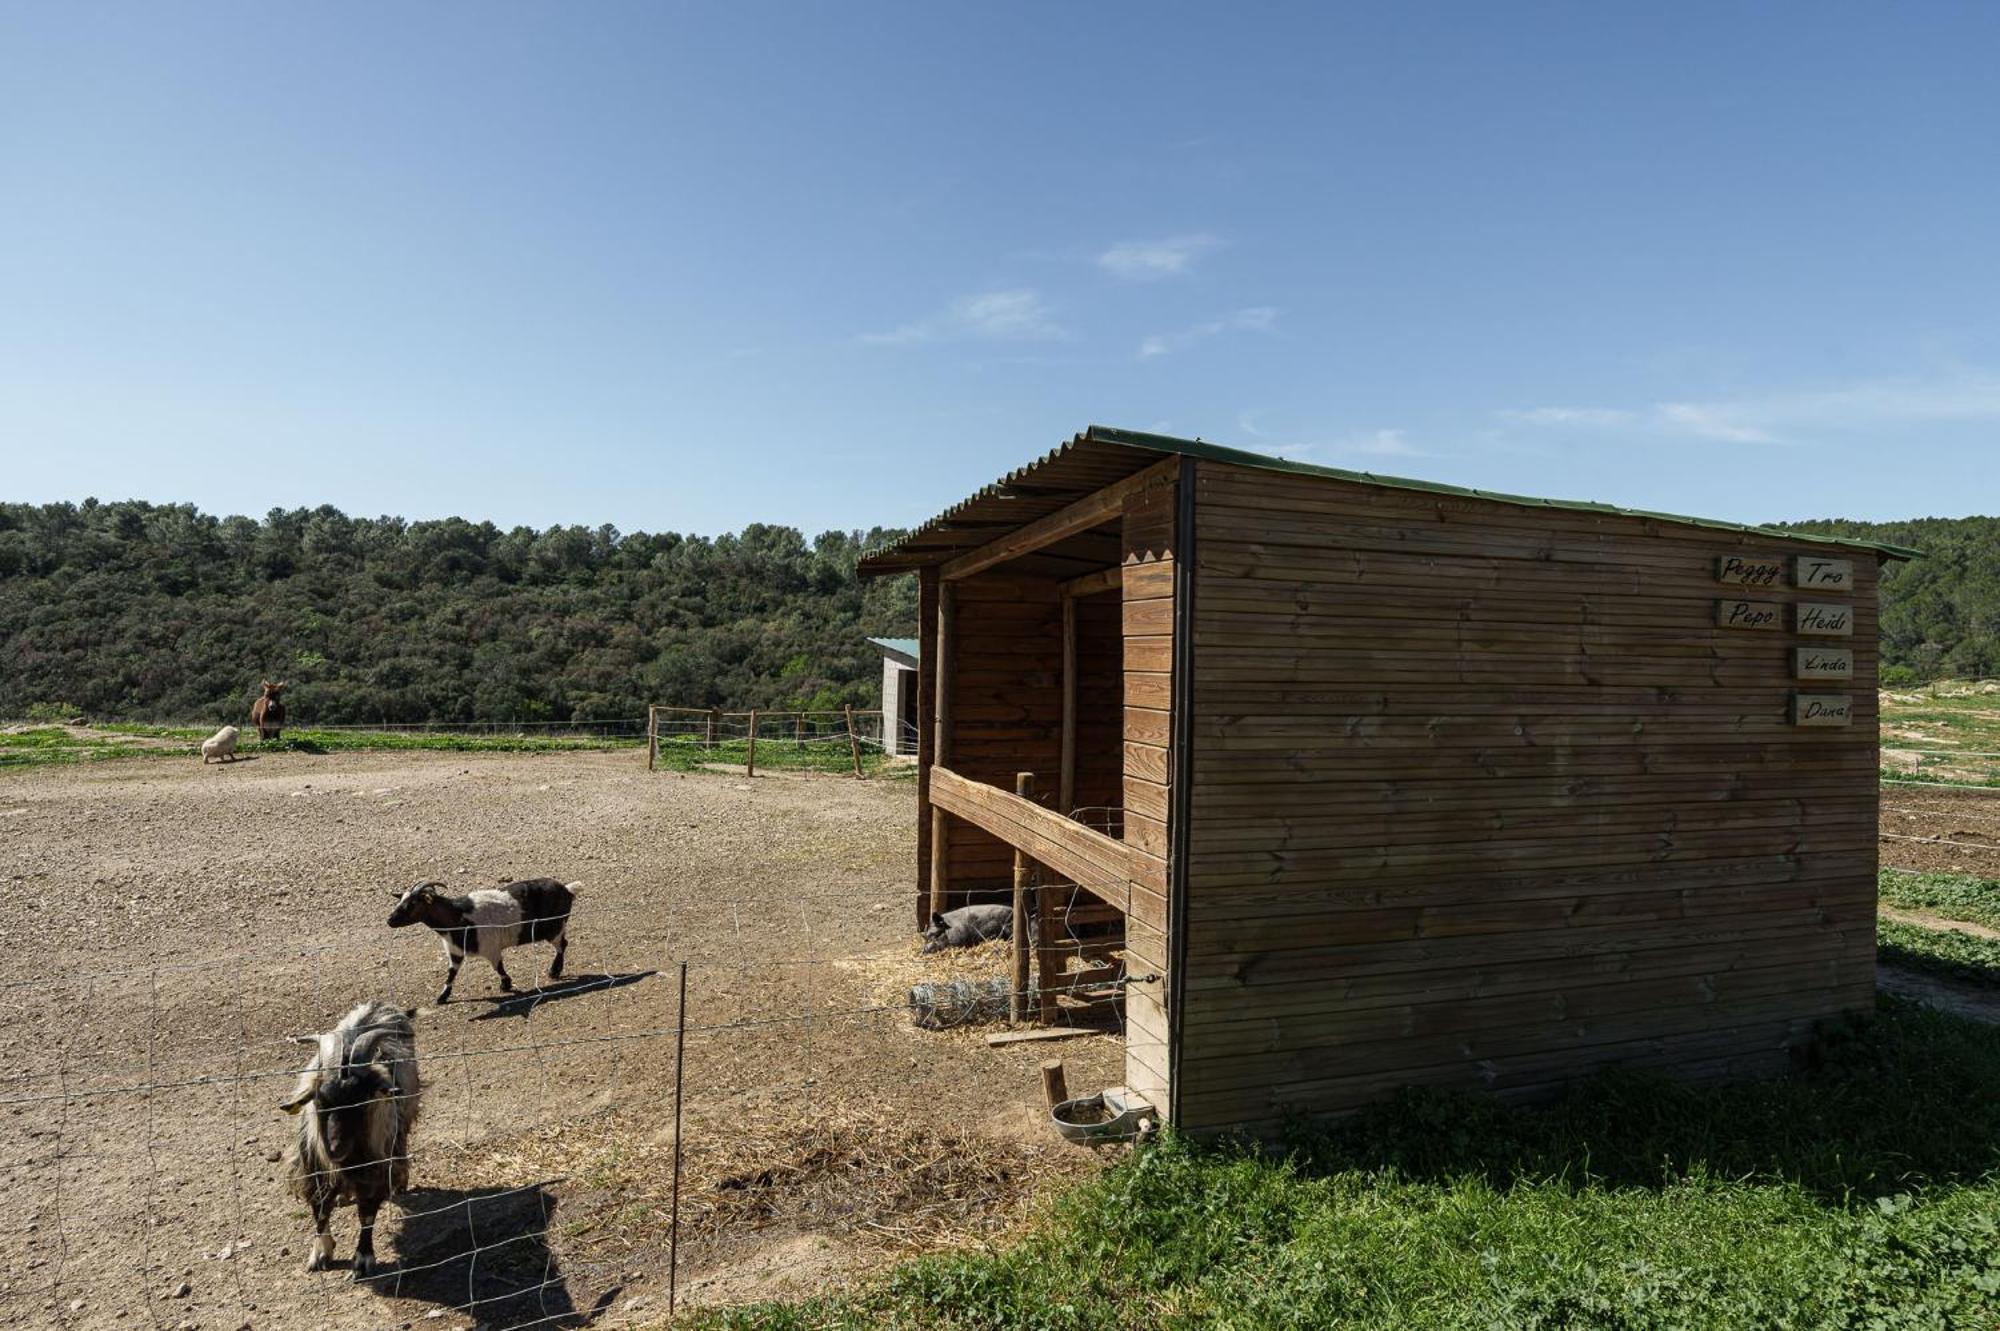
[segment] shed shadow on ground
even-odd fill
[[[1552,1104],[1506,1105],[1476,1093],[1411,1090],[1329,1126],[1297,1128],[1286,1141],[1296,1169],[1311,1175],[1388,1168],[1419,1181],[1482,1178],[1496,1188],[1555,1180],[1575,1188],[1665,1188],[1692,1178],[1788,1181],[1828,1205],[1849,1205],[1932,1187],[1976,1183],[2000,1168],[2000,1029],[1887,997],[1872,1016],[1828,1022],[1786,1076],[1728,1085],[1695,1085],[1650,1072],[1611,1070],[1577,1083]]]
[[[378,1294],[430,1303],[458,1317],[470,1318],[478,1331],[500,1331],[520,1327],[576,1328],[591,1324],[609,1308],[621,1289],[614,1285],[585,1308],[578,1308],[546,1239],[558,1205],[544,1182],[520,1187],[466,1190],[429,1188],[413,1190],[398,1197],[399,1218],[391,1236],[394,1264],[367,1284]]]
[[[483,999],[492,1005],[489,1010],[474,1016],[471,1020],[480,1021],[519,1016],[525,1018],[538,1006],[588,993],[626,986],[656,975],[657,970],[648,970],[627,973],[577,975],[532,989]]]

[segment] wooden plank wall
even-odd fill
[[[1288,1111],[1338,1112],[1412,1083],[1476,1087],[1529,1098],[1604,1062],[1654,1064],[1702,1078],[1776,1071],[1817,1019],[1873,1002],[1877,786],[1876,561],[1856,551],[1851,595],[1759,588],[1756,600],[1852,602],[1857,626],[1850,640],[1717,627],[1717,554],[1827,554],[1826,547],[1607,515],[1523,507],[1200,463],[1196,491],[1192,793],[1179,1106],[1183,1129],[1274,1129]],[[1852,693],[1857,717],[1849,729],[1791,726],[1792,648],[1800,643],[1851,647],[1854,679],[1813,690]]]
[[[1125,840],[1144,854],[1152,872],[1135,885],[1127,924],[1127,976],[1157,975],[1158,981],[1129,983],[1126,990],[1127,1084],[1167,1110],[1170,1076],[1166,980],[1168,975],[1167,854],[1168,793],[1172,766],[1168,744],[1174,619],[1174,563],[1177,485],[1160,485],[1145,492],[1126,508],[1122,524],[1123,706],[1123,793]]]
[[[1054,803],[1060,757],[1061,620],[1057,584],[1053,578],[1020,576],[997,569],[955,581],[956,610],[953,628],[955,665],[949,768],[970,780],[1013,791],[1016,772],[1035,772],[1039,802]],[[1011,899],[1012,849],[991,834],[961,821],[952,826],[949,843],[951,905]]]
[[[1115,808],[1122,805],[1123,669],[1121,602],[1116,588],[1102,593],[1076,598],[1077,674],[1076,783],[1072,810],[1059,810],[1067,815],[1077,808]]]

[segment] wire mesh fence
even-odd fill
[[[758,769],[847,772],[859,777],[896,770],[896,757],[914,752],[915,728],[894,718],[886,719],[879,709],[725,711],[657,705],[650,707],[646,730],[649,769],[688,770],[705,767],[740,767],[753,776]]]
[[[368,1327],[415,1318],[492,1328],[580,1325],[614,1311],[637,1318],[666,1312],[713,1267],[772,1227],[837,1236],[852,1226],[885,1252],[956,1243],[1005,1223],[1038,1175],[1076,1167],[1047,1147],[1022,1152],[969,1129],[1002,1102],[1034,1091],[1034,1053],[989,1049],[983,1027],[924,1032],[912,1020],[910,990],[932,975],[1006,979],[1010,942],[926,957],[916,943],[838,954],[825,944],[834,913],[908,911],[908,891],[866,885],[702,898],[658,921],[579,909],[572,973],[551,977],[542,945],[510,953],[516,992],[471,962],[450,1005],[422,1002],[444,969],[435,951],[387,928],[165,961],[16,976],[0,988],[0,1026],[17,1033],[0,1087],[0,1174],[10,1194],[0,1325]],[[307,1275],[313,1220],[287,1187],[301,1122],[280,1112],[313,1052],[298,1042],[370,998],[413,1008],[422,1092],[409,1152],[409,1187],[381,1212],[378,1275],[353,1284],[342,1279],[356,1242],[354,1210],[334,1217],[335,1270]],[[1113,1003],[1100,1012],[1104,1040],[1072,1060],[1088,1080],[1122,1081],[1121,1025]]]

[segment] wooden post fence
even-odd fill
[[[746,763],[746,775],[754,778],[755,772],[756,740],[757,736],[758,711],[754,708],[749,712],[748,731],[748,741]]]
[[[655,770],[657,765],[658,749],[657,707],[649,704],[647,718],[648,766],[649,771]]]
[[[1018,847],[1013,856],[1012,911],[1012,947],[1013,979],[1010,1006],[1010,1019],[1017,1023],[1024,1021],[1028,1014],[1029,964],[1030,952],[1028,898],[1032,870],[1029,859]],[[1029,771],[1016,774],[1015,794],[1024,799],[1033,799],[1034,777]]]
[[[801,711],[795,714],[795,749],[804,750],[805,712]]]
[[[707,722],[704,747],[708,750],[713,750],[717,742],[717,734],[722,711],[718,706],[710,708]]]
[[[854,724],[854,711],[851,703],[844,706],[848,738],[854,774],[858,778],[863,776],[860,747]]]

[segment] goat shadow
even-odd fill
[[[488,997],[483,1000],[493,1005],[490,1009],[473,1017],[473,1022],[518,1016],[525,1018],[538,1006],[587,993],[616,988],[636,983],[657,974],[656,969],[628,973],[576,975],[532,989],[497,997]]]
[[[609,1287],[584,1309],[578,1307],[546,1239],[558,1205],[545,1182],[516,1187],[463,1190],[422,1187],[399,1195],[392,1213],[399,1216],[392,1239],[395,1263],[366,1284],[380,1295],[428,1302],[442,1310],[470,1318],[476,1331],[502,1331],[522,1327],[578,1328],[592,1324],[611,1306],[623,1286]]]

